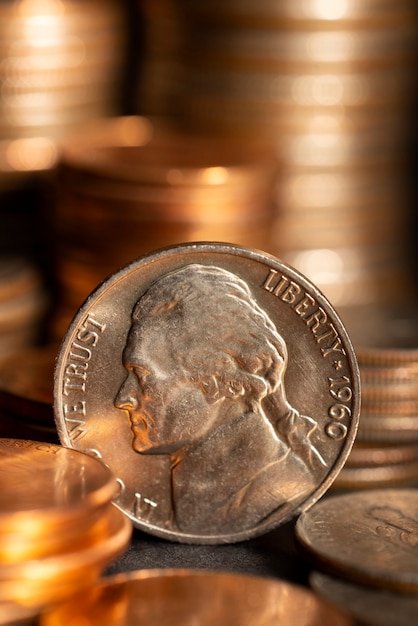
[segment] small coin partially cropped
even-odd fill
[[[269,254],[231,244],[209,242],[176,245],[141,257],[115,273],[95,289],[76,314],[64,337],[58,356],[54,384],[54,413],[60,440],[65,445],[100,458],[116,475],[120,490],[114,502],[141,530],[175,541],[190,543],[223,543],[249,539],[282,524],[308,508],[329,488],[348,458],[356,433],[359,415],[359,375],[357,361],[348,334],[330,303],[306,277]]]
[[[396,489],[373,489],[325,498],[298,518],[295,529],[297,539],[301,547],[324,573],[332,574],[349,581],[384,589],[406,593],[416,593],[418,589],[418,490],[414,488],[400,488]]]
[[[373,626],[410,626],[416,623],[418,614],[418,596],[414,594],[408,594],[356,584],[317,572],[313,572],[309,578],[310,586],[316,594],[329,602],[333,605],[342,609],[355,618],[357,624]]]

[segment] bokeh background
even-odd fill
[[[358,355],[363,385],[363,405],[357,455],[346,485],[388,483],[416,481],[418,458],[417,230],[417,100],[418,4],[413,0],[228,0],[1,0],[0,5],[0,365],[5,362],[0,377],[3,434],[12,435],[22,419],[44,437],[56,438],[51,409],[52,388],[41,392],[33,371],[46,371],[42,378],[52,384],[53,358],[71,320],[86,297],[107,276],[140,255],[163,246],[188,241],[227,241],[270,252],[308,276],[330,300],[346,325]],[[12,382],[26,366],[23,382],[11,389]],[[382,475],[368,471],[372,456]]]

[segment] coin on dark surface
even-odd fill
[[[396,591],[417,593],[418,587],[418,561],[417,557],[418,537],[418,489],[413,488],[397,489],[373,489],[325,498],[298,518],[295,529],[296,537],[302,549],[316,564],[318,569],[326,573],[339,576],[345,580]]]
[[[327,576],[319,572],[313,572],[310,577],[310,584],[313,590],[320,596],[354,616],[362,624],[366,624],[370,626],[410,626],[416,623],[418,614],[418,596],[414,594],[403,594],[381,589],[374,589]]]
[[[303,624],[307,626],[353,626],[354,622],[347,614],[303,587],[280,580],[241,574],[183,569],[173,569],[140,571],[109,577],[82,594],[45,612],[40,618],[40,626],[66,626],[70,623],[87,623],[93,626],[130,626],[148,623],[169,626],[198,624],[202,626],[215,624],[220,625],[252,626],[256,624],[266,626]]]
[[[264,533],[308,509],[331,485],[347,459],[356,434],[359,412],[359,372],[351,341],[336,312],[320,291],[303,275],[272,256],[256,250],[230,244],[211,242],[183,244],[162,249],[133,261],[98,286],[77,312],[64,338],[57,361],[54,385],[54,412],[61,443],[100,458],[118,479],[120,490],[114,501],[138,528],[168,539],[188,543],[223,543],[244,540]]]

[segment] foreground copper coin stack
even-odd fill
[[[116,114],[120,105],[120,83],[126,55],[126,29],[124,9],[121,3],[114,0],[84,2],[80,0],[51,0],[44,2],[33,0],[11,0],[0,5],[0,188],[21,185],[22,175],[52,168],[56,157],[56,142],[79,123],[95,117]]]
[[[279,623],[284,626],[291,626],[302,623],[308,626],[354,626],[353,620],[343,611],[314,595],[311,591],[300,586],[283,581],[233,573],[182,569],[174,570],[137,571],[129,574],[109,577],[89,592],[81,594],[43,614],[39,621],[40,626],[66,626],[70,623],[87,623],[91,626],[136,626],[144,623],[177,626],[189,624],[228,626],[232,624],[239,626],[275,626]]]
[[[283,166],[277,192],[278,215],[268,250],[298,268],[323,290],[335,306],[356,306],[375,302],[386,303],[403,293],[408,274],[408,225],[411,218],[412,193],[408,191],[408,164],[415,139],[411,132],[416,99],[417,17],[416,5],[411,0],[324,2],[298,0],[249,2],[241,0],[225,3],[163,0],[145,3],[148,39],[148,50],[138,96],[141,111],[152,114],[154,110],[176,119],[179,124],[232,136],[267,136],[274,143]]]
[[[15,606],[18,614],[20,606],[33,610],[34,614],[95,583],[105,566],[123,552],[130,541],[131,523],[111,502],[116,490],[116,482],[108,468],[97,459],[57,445],[20,439],[4,439],[0,439],[2,489],[0,499],[0,605]]]
[[[18,256],[2,256],[0,260],[0,362],[10,356],[35,343],[39,337],[41,325],[49,303],[49,297],[40,271],[31,260]]]
[[[164,123],[134,116],[95,120],[85,131],[63,142],[55,178],[56,205],[52,216],[59,309],[56,315],[58,333],[61,337],[70,320],[87,295],[105,278],[118,268],[145,253],[164,246],[181,242],[206,240],[227,241],[264,249],[274,215],[273,192],[278,163],[260,143],[224,141],[206,136],[174,130]]]

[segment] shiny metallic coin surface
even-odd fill
[[[1,438],[0,443],[0,476],[2,487],[0,494],[0,532],[18,531],[27,526],[27,518],[29,511],[32,527],[26,531],[34,531],[38,523],[57,527],[69,524],[76,519],[85,516],[87,512],[105,504],[111,500],[116,490],[115,480],[110,470],[100,461],[85,454],[81,454],[76,450],[49,443],[17,439]]]
[[[222,543],[243,540],[264,533],[310,507],[329,488],[347,459],[357,431],[359,411],[359,373],[352,343],[336,312],[318,289],[300,273],[267,253],[231,244],[210,242],[183,244],[159,250],[135,260],[102,283],[84,302],[67,330],[58,356],[54,386],[54,410],[58,433],[63,444],[101,458],[117,478],[121,490],[114,501],[138,528],[171,540],[188,543]]]
[[[267,626],[303,624],[307,626],[352,626],[353,622],[346,614],[315,595],[310,590],[283,581],[247,575],[211,571],[207,572],[183,569],[175,570],[161,570],[139,571],[108,578],[72,600],[45,612],[40,618],[40,626],[66,626],[70,623],[87,623],[93,626],[134,626],[147,623],[162,626],[171,626],[197,624],[204,626],[215,624],[222,626],[233,624],[237,626]]]
[[[77,541],[73,543],[74,549],[60,552],[41,558],[11,564],[0,569],[0,602],[6,600],[12,600],[27,606],[37,606],[42,608],[65,600],[81,590],[85,590],[92,586],[108,563],[120,556],[129,544],[132,532],[132,526],[128,519],[115,506],[111,505],[107,513],[108,521],[106,534],[91,541],[90,545],[78,547]]]
[[[295,529],[296,537],[301,547],[324,573],[337,575],[347,580],[390,590],[416,593],[418,589],[418,561],[416,557],[416,550],[418,543],[418,490],[413,488],[397,489],[372,489],[361,492],[355,492],[326,498],[301,515],[297,521]]]
[[[103,565],[120,554],[126,548],[131,536],[132,526],[124,515],[114,505],[110,504],[103,516],[104,525],[97,537],[91,536],[89,542],[73,542],[71,548],[64,546],[62,550],[57,549],[54,553],[44,556],[38,556],[28,560],[0,563],[0,584],[3,592],[6,588],[6,583],[17,583],[25,581],[36,585],[47,584],[55,579],[60,584],[66,580],[70,580],[84,569]],[[25,593],[22,589],[22,597]]]

